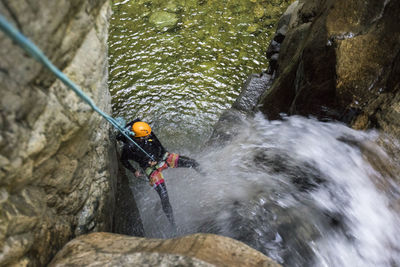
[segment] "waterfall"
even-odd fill
[[[158,195],[146,182],[132,178],[132,186],[145,227],[146,236],[164,238],[199,232],[215,233],[237,239],[266,254],[284,266],[396,266],[400,264],[400,221],[399,208],[400,190],[395,181],[400,166],[390,158],[378,143],[385,141],[377,131],[355,131],[338,122],[321,122],[314,119],[295,116],[279,121],[269,121],[258,113],[254,119],[238,122],[240,131],[228,144],[220,147],[205,148],[200,154],[185,154],[199,160],[206,174],[200,174],[191,169],[169,169],[165,171],[166,182],[177,223],[177,231],[172,230],[162,211]]]

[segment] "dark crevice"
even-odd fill
[[[400,48],[399,50],[394,58],[390,68],[390,72],[385,88],[390,92],[394,92],[400,88],[400,87],[398,84],[400,80],[398,77],[399,77],[400,73]]]
[[[0,73],[3,73],[7,76],[9,76],[9,71],[7,69],[0,67]]]
[[[136,202],[129,184],[129,178],[126,174],[125,168],[121,164],[118,160],[118,172],[116,194],[116,200],[114,214],[112,231],[113,233],[142,237],[144,236],[144,230],[142,222],[139,211],[136,205]]]

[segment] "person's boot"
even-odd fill
[[[206,175],[207,173],[203,170],[200,168],[200,164],[195,160],[185,156],[180,156],[178,162],[178,166],[181,167],[192,168],[198,172],[198,173],[202,175]]]

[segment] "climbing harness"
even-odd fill
[[[73,90],[76,94],[94,110],[109,122],[126,137],[134,144],[152,160],[155,161],[153,156],[148,153],[141,147],[129,136],[130,132],[124,129],[124,125],[119,124],[119,121],[118,121],[98,108],[90,97],[89,97],[59,69],[51,63],[51,62],[37,46],[15,28],[0,14],[0,29],[9,37],[22,48],[30,55],[40,63],[47,68],[59,79],[68,87]]]
[[[145,170],[145,173],[149,179],[150,185],[154,187],[164,182],[164,177],[162,173],[162,171],[168,168],[174,168],[178,167],[178,164],[179,154],[166,152],[163,157],[156,165],[147,167]]]

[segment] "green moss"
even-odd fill
[[[254,8],[254,17],[258,19],[260,19],[265,15],[265,11],[263,6],[261,5],[256,5]]]
[[[187,114],[186,127],[192,129],[200,124],[210,128],[223,110],[230,107],[249,74],[258,73],[267,68],[267,60],[264,55],[274,31],[274,26],[286,8],[289,0],[146,0],[125,1],[114,1],[109,37],[110,89],[113,96],[113,106],[115,115],[130,116],[138,115],[147,119],[157,121],[163,120],[172,121],[180,114]],[[174,107],[175,113],[162,112],[159,107],[170,107]],[[129,105],[135,109],[125,107],[124,103]],[[150,102],[157,98],[157,103]],[[170,31],[162,31],[165,27]],[[148,95],[159,96],[155,98]]]

